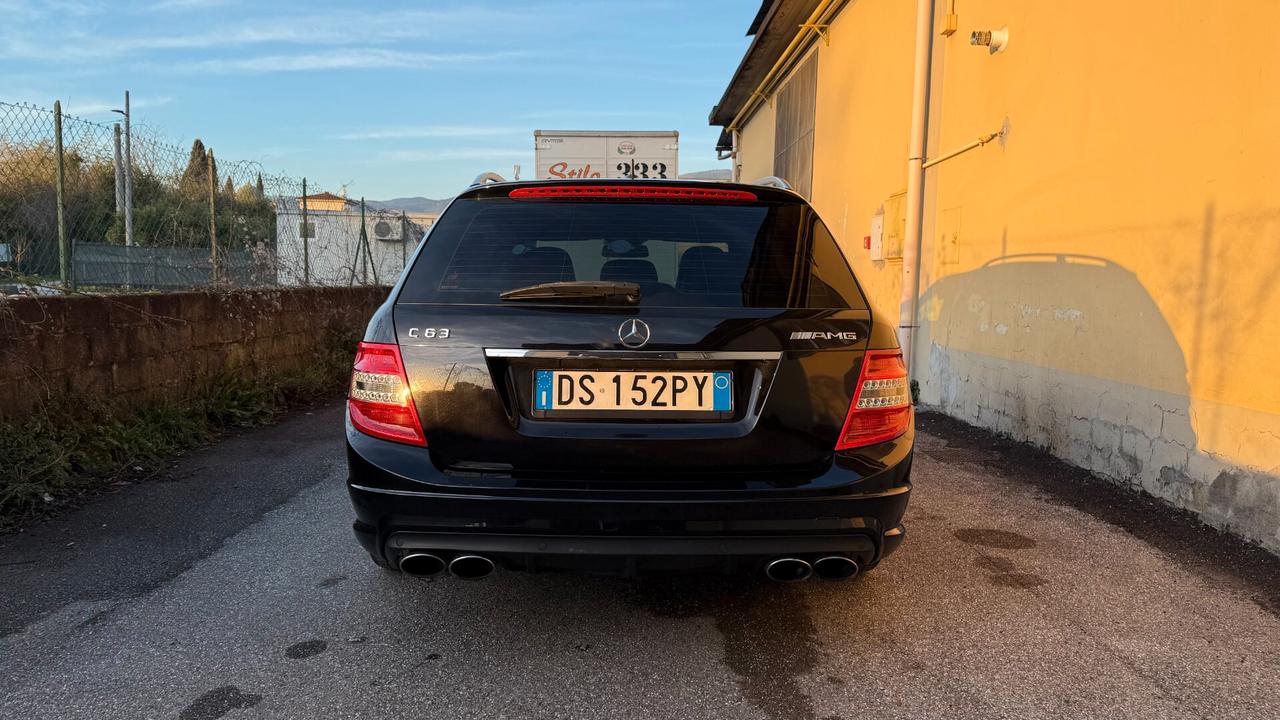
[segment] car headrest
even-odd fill
[[[523,286],[547,282],[571,281],[577,279],[571,257],[568,252],[561,248],[551,247],[542,247],[529,250],[516,257],[515,266]]]
[[[650,261],[635,259],[615,259],[605,262],[601,269],[600,279],[604,281],[634,282],[642,285],[658,282],[658,278],[655,266]]]
[[[677,277],[676,287],[678,291],[688,293],[712,294],[735,293],[740,291],[741,278],[729,265],[729,254],[719,248],[708,246],[701,246],[687,249],[681,257]]]

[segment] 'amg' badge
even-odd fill
[[[790,340],[837,340],[847,342],[853,342],[857,340],[857,333],[850,331],[838,332],[806,331],[795,331],[790,334]]]

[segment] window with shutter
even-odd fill
[[[817,81],[817,53],[813,52],[800,64],[777,92],[775,100],[776,113],[774,174],[786,180],[795,191],[807,199],[811,197],[812,169]]]

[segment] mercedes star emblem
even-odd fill
[[[623,322],[619,328],[618,335],[620,342],[625,346],[631,348],[638,348],[644,346],[650,340],[650,328],[644,321],[633,318]]]

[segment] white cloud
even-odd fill
[[[153,69],[170,69],[183,72],[230,74],[252,74],[324,70],[389,68],[420,69],[448,64],[492,62],[522,57],[525,53],[515,52],[471,53],[428,53],[372,48],[332,50],[321,53],[279,54],[229,58],[219,58],[158,66]]]
[[[114,109],[123,109],[123,96],[115,100],[108,101],[100,99],[78,100],[69,98],[63,105],[64,114],[84,116],[112,113]],[[166,105],[173,101],[173,96],[158,96],[154,97],[130,97],[130,112],[148,108]]]
[[[22,18],[33,24],[20,28],[0,28],[0,58],[61,62],[112,59],[175,50],[221,49],[252,45],[288,44],[318,46],[355,46],[386,45],[401,41],[472,36],[491,37],[505,29],[514,31],[526,26],[533,19],[526,13],[463,6],[448,9],[389,11],[331,11],[274,16],[237,14],[237,22],[214,24],[199,32],[175,33],[161,30],[134,35],[105,36],[67,23],[67,18],[34,11]],[[214,0],[176,0],[193,4],[207,5]],[[58,28],[38,27],[57,22]]]
[[[149,7],[150,10],[167,11],[173,10],[182,11],[198,10],[210,8],[223,7],[234,3],[236,0],[160,0]]]
[[[536,111],[521,113],[518,117],[529,120],[563,120],[576,121],[583,118],[595,118],[604,119],[619,118],[656,117],[670,115],[669,111],[623,109],[612,110],[598,109],[559,109],[555,110]]]
[[[434,150],[424,150],[406,149],[385,151],[377,156],[381,161],[396,162],[417,162],[437,160],[471,159],[482,160],[522,160],[531,157],[533,153],[532,148],[513,149],[484,147],[457,147]]]
[[[440,138],[480,137],[529,134],[528,128],[516,127],[469,126],[421,126],[417,127],[395,127],[343,133],[333,136],[334,139],[355,141],[368,140],[394,140]]]

